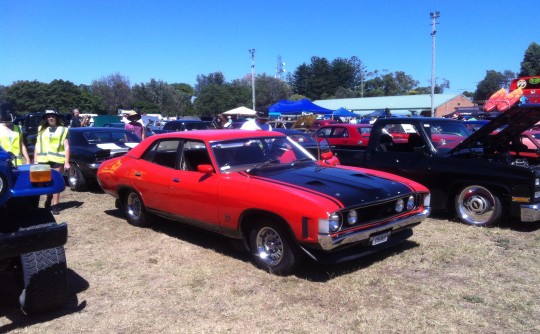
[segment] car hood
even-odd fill
[[[449,152],[452,153],[459,150],[476,146],[478,142],[482,143],[484,146],[499,147],[503,145],[507,145],[515,138],[525,131],[530,128],[540,120],[540,104],[525,104],[520,106],[516,106],[496,117],[473,133]],[[494,133],[494,130],[504,127],[501,131]]]
[[[360,171],[336,168],[331,168],[311,166],[296,167],[285,169],[268,169],[258,170],[256,175],[251,177],[275,183],[285,184],[289,186],[298,187],[329,196],[339,201],[346,207],[356,206],[409,194],[413,192],[411,188],[403,183],[367,174]]]

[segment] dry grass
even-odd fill
[[[0,332],[29,333],[143,333],[222,333],[226,332],[265,333],[508,333],[540,333],[540,224],[505,223],[497,228],[474,228],[440,218],[431,218],[416,228],[414,236],[400,247],[368,258],[336,266],[323,266],[308,261],[295,276],[277,277],[256,269],[249,261],[247,254],[236,251],[227,240],[218,236],[166,221],[159,221],[152,229],[140,229],[128,225],[115,208],[112,197],[101,193],[75,193],[68,190],[61,195],[64,208],[57,220],[68,222],[70,235],[66,250],[68,261],[71,296],[68,304],[63,310],[36,317],[26,317],[19,313],[9,280],[0,282],[0,307]]]

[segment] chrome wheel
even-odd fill
[[[269,227],[264,227],[258,231],[256,238],[256,250],[258,255],[262,261],[266,264],[270,266],[274,266],[278,264],[282,260],[284,250],[284,246],[280,235],[273,229]]]
[[[460,220],[465,223],[478,226],[487,226],[493,224],[501,217],[502,209],[499,198],[487,189],[481,186],[474,185],[463,188],[456,198],[456,211]]]
[[[126,199],[126,203],[125,208],[127,219],[130,223],[140,221],[143,216],[143,211],[142,202],[140,198],[136,193],[132,192],[130,192]]]

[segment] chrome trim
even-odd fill
[[[524,222],[534,222],[540,220],[540,204],[524,204],[520,205],[520,207],[521,212],[520,213],[521,221]]]
[[[420,222],[427,218],[431,211],[430,207],[419,213],[402,219],[398,219],[386,224],[381,225],[373,228],[357,231],[343,235],[337,238],[332,238],[330,234],[319,234],[318,241],[323,250],[332,250],[343,245],[357,242],[369,239],[370,235],[382,231],[391,229],[392,230],[397,230]]]
[[[88,167],[91,169],[98,169],[100,167],[101,163],[92,163],[87,165],[89,166]]]

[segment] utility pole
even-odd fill
[[[248,52],[250,52],[252,60],[252,66],[251,64],[252,73],[252,98],[253,110],[257,110],[255,108],[256,103],[255,98],[255,70],[254,72],[255,63],[254,58],[255,60],[255,49],[248,49]]]
[[[441,12],[437,11],[435,12],[431,12],[430,15],[432,22],[432,30],[431,34],[432,38],[432,59],[431,82],[431,117],[435,117],[434,99],[435,91],[435,44],[436,26],[437,22],[435,21],[440,17],[440,13]]]
[[[282,60],[282,57],[280,56],[279,55],[277,59],[276,74],[275,78],[281,80],[283,80],[283,75],[286,71],[285,67],[284,69],[285,64]]]

